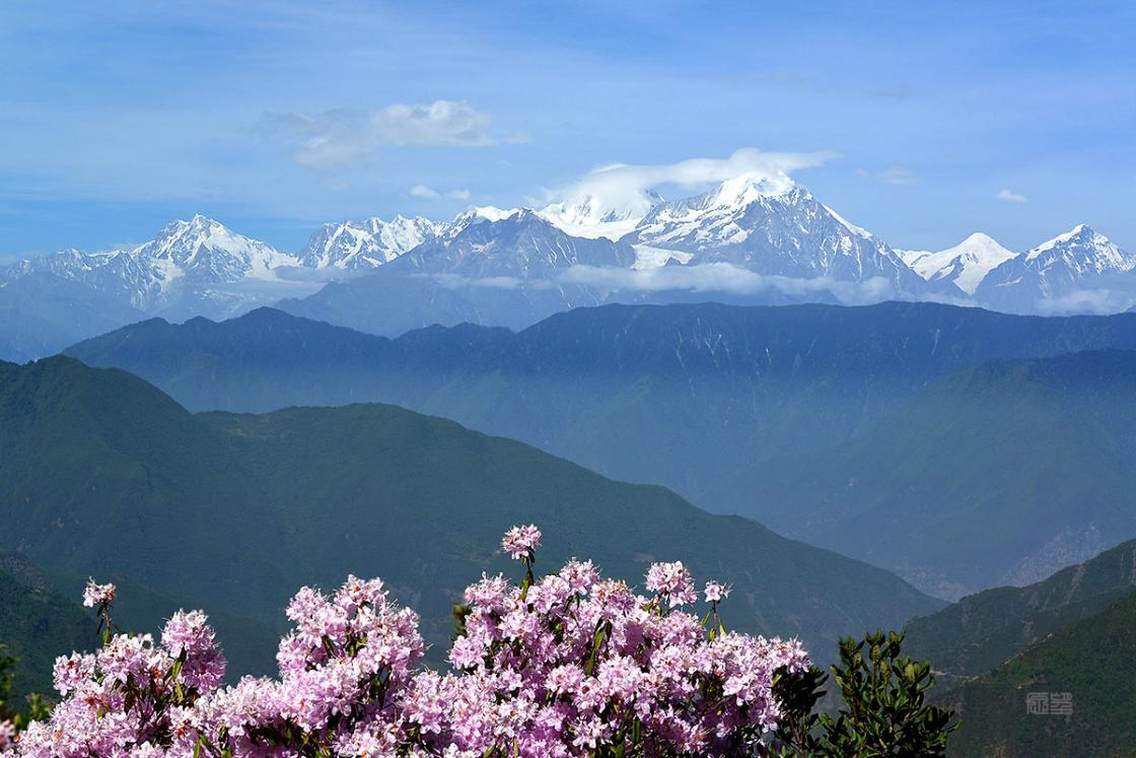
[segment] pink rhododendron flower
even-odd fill
[[[655,563],[649,567],[646,577],[646,589],[653,591],[666,598],[672,608],[681,605],[693,603],[697,597],[695,592],[693,578],[681,561],[669,563]]]
[[[95,607],[111,603],[115,599],[116,588],[114,584],[98,584],[93,579],[89,579],[83,594],[83,605],[86,607]]]
[[[139,756],[260,758],[298,755],[475,757],[489,755],[566,758],[619,749],[628,755],[758,756],[781,716],[772,688],[775,671],[806,671],[810,660],[800,644],[718,630],[709,634],[697,617],[678,608],[695,600],[693,578],[681,562],[651,565],[646,584],[655,597],[638,596],[625,582],[601,577],[592,563],[573,560],[539,580],[528,572],[522,585],[486,575],[466,589],[461,626],[449,654],[453,670],[444,674],[420,667],[425,648],[414,612],[391,603],[381,581],[350,578],[330,596],[312,588],[300,588],[285,611],[293,627],[278,644],[278,678],[245,678],[233,686],[222,686],[225,661],[204,613],[179,611],[169,619],[159,638],[112,634],[96,654],[59,657],[53,676],[61,699],[48,722],[32,723],[7,749],[16,756]],[[532,525],[510,529],[501,546],[515,557],[532,557],[541,535]],[[92,583],[87,589],[94,605],[109,602],[114,593]],[[709,581],[706,598],[715,604],[728,595],[728,587]],[[0,747],[15,731],[0,724]]]
[[[732,588],[715,581],[709,581],[705,583],[704,594],[706,602],[711,603],[717,603],[728,597]]]
[[[502,539],[501,546],[514,560],[518,560],[524,556],[534,552],[540,546],[541,532],[535,525],[515,526],[507,531]]]

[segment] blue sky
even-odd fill
[[[980,229],[1021,250],[1084,220],[1128,249],[1136,248],[1136,11],[1134,3],[775,3],[476,3],[153,2],[0,3],[0,259],[74,246],[92,250],[147,239],[169,219],[201,212],[292,251],[323,221],[402,212],[446,218],[469,204],[518,205],[542,200],[596,167],[616,163],[665,165],[691,158],[725,158],[741,148],[827,156],[821,164],[793,174],[821,200],[898,247],[943,248]]]

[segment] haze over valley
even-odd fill
[[[0,758],[428,758],[869,758],[923,756],[1024,758],[1136,756],[1136,131],[1136,13],[1130,3],[666,3],[223,0],[175,3],[0,3],[0,291]]]

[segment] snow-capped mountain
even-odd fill
[[[458,217],[445,234],[425,243],[390,266],[391,272],[409,272],[459,276],[471,279],[507,277],[521,281],[536,280],[548,281],[575,264],[627,268],[634,262],[635,254],[630,245],[603,238],[588,239],[569,235],[530,209],[503,210],[482,208]]]
[[[390,222],[373,216],[360,222],[349,221],[325,224],[313,234],[300,256],[300,264],[321,270],[331,267],[346,270],[371,269],[389,262],[443,232],[446,226],[422,217],[406,217],[397,214]]]
[[[1080,224],[1071,230],[1041,244],[1022,255],[1008,260],[991,271],[975,291],[975,297],[980,303],[996,309],[1023,313],[1081,311],[1114,311],[1130,305],[1136,289],[1136,278],[1131,274],[1136,267],[1136,256],[1121,249],[1106,237],[1084,224]]]
[[[79,283],[145,313],[230,315],[244,308],[272,301],[303,285],[281,277],[281,272],[300,265],[299,258],[278,251],[265,243],[237,234],[220,223],[199,214],[188,220],[174,221],[163,229],[155,239],[130,249],[93,253],[70,250],[17,263],[0,272],[0,280],[11,281],[38,272]]]
[[[453,220],[448,223],[440,225],[440,230],[435,238],[446,244],[452,241],[470,226],[485,222],[498,222],[520,213],[525,209],[518,208],[504,209],[493,206],[470,207],[459,213]]]
[[[330,285],[310,297],[282,302],[279,307],[289,312],[378,334],[394,335],[433,324],[452,325],[467,322],[522,328],[550,315],[579,306],[594,306],[605,302],[605,292],[563,279],[565,272],[578,265],[624,271],[635,261],[635,251],[626,242],[614,242],[606,238],[588,239],[570,236],[530,209],[505,210],[483,207],[462,213],[445,232],[368,275]]]
[[[727,180],[702,195],[656,205],[626,239],[654,263],[663,263],[673,259],[682,264],[727,263],[762,275],[806,279],[824,278],[844,282],[864,282],[881,277],[891,285],[893,296],[917,294],[932,291],[889,246],[862,228],[849,223],[787,177],[744,175]]]
[[[0,268],[0,308],[21,340],[4,355],[27,356],[144,316],[228,318],[261,305],[281,305],[292,312],[383,334],[397,334],[420,325],[472,322],[520,327],[567,308],[611,302],[672,302],[714,300],[737,303],[872,302],[887,299],[965,299],[996,310],[1025,313],[1116,312],[1136,305],[1136,259],[1084,224],[1019,256],[983,234],[974,234],[955,247],[938,252],[894,250],[872,233],[851,223],[785,175],[744,175],[727,180],[700,195],[668,202],[649,192],[615,204],[593,191],[540,209],[472,207],[446,223],[404,216],[324,225],[299,255],[284,253],[201,215],[169,224],[150,243],[93,254],[71,249]]]
[[[573,236],[593,239],[602,237],[615,240],[633,231],[642,219],[650,210],[665,200],[655,191],[638,192],[629,199],[621,202],[611,202],[594,193],[590,193],[549,204],[536,213],[564,232]]]
[[[1055,271],[1080,276],[1131,271],[1136,265],[1136,256],[1125,252],[1103,235],[1084,224],[1079,224],[1070,231],[1060,235],[1028,251],[1024,257],[1025,261],[1041,272]]]
[[[170,281],[183,278],[204,284],[232,283],[246,279],[275,280],[277,269],[299,264],[296,257],[280,252],[263,242],[237,234],[217,221],[198,214],[187,221],[174,221],[161,231],[157,238],[126,253],[134,259],[155,264],[170,275]]]
[[[894,251],[915,271],[927,281],[944,280],[952,282],[968,295],[972,295],[989,272],[1017,255],[984,233],[973,233],[959,244],[941,251],[899,250]]]

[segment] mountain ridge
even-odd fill
[[[905,627],[905,644],[913,656],[930,660],[934,668],[951,683],[989,672],[1028,646],[1042,640],[1059,629],[1096,614],[1136,589],[1136,540],[1130,540],[1109,549],[1085,562],[1068,567],[1037,583],[1023,587],[999,587],[966,597],[933,615],[912,620]]]
[[[445,222],[401,216],[324,224],[297,254],[282,252],[200,215],[166,225],[153,240],[130,248],[94,253],[69,250],[0,267],[0,311],[17,336],[0,341],[0,358],[40,357],[143,315],[225,318],[265,305],[387,336],[437,323],[448,326],[469,322],[520,329],[564,309],[608,303],[662,303],[713,300],[737,304],[868,303],[897,299],[977,304],[1007,312],[1047,314],[1120,312],[1136,304],[1135,259],[1083,225],[1016,258],[987,238],[981,246],[973,235],[957,247],[935,253],[894,249],[876,235],[849,221],[786,175],[739,174],[687,198],[667,201],[649,190],[615,201],[597,192],[574,191],[540,209],[472,207]],[[1069,267],[1090,248],[1108,265]],[[46,281],[56,282],[67,297],[39,297]],[[78,314],[97,310],[105,313],[90,327]],[[5,288],[20,307],[5,306]]]
[[[1136,592],[1130,592],[1101,611],[1063,627],[1025,649],[989,673],[944,692],[936,693],[935,700],[958,713],[962,726],[950,739],[951,753],[961,756],[1005,756],[1009,758],[1033,758],[1040,755],[1129,756],[1136,741],[1136,721],[1129,717],[1136,706],[1136,689],[1131,687],[1136,657]]]
[[[76,346],[69,352],[95,365],[116,365],[143,375],[194,409],[265,410],[291,405],[383,401],[454,419],[477,430],[519,439],[623,481],[660,482],[712,510],[753,514],[786,532],[850,553],[878,544],[879,551],[858,557],[884,563],[930,591],[951,597],[1009,581],[1024,584],[1108,546],[1103,536],[1127,528],[1108,513],[1122,483],[1108,466],[1127,443],[1123,423],[1133,406],[1125,394],[1128,358],[1136,347],[1136,314],[1050,318],[1024,317],[936,304],[890,303],[872,306],[610,305],[558,314],[519,332],[473,326],[415,331],[392,340],[264,311],[237,321],[186,328],[167,326],[149,337],[130,329]],[[841,526],[844,510],[854,506],[903,513],[909,540],[894,529],[881,538],[859,539],[861,527]],[[1097,531],[1070,531],[1069,504],[1080,498],[1097,504]],[[1002,535],[1021,540],[980,550],[985,538],[971,527],[1004,512]],[[950,536],[939,547],[911,550],[915,534]],[[925,529],[935,506],[951,524]],[[963,506],[990,510],[961,520]],[[1053,483],[1034,492],[1029,476]],[[953,560],[961,552],[976,552],[970,561]],[[1035,503],[1037,513],[1025,514],[1021,503]]]
[[[451,421],[387,405],[358,404],[337,408],[292,408],[268,414],[190,413],[149,383],[120,370],[90,368],[71,358],[57,357],[21,366],[0,362],[0,514],[7,528],[0,535],[0,549],[19,547],[47,572],[123,577],[185,605],[246,618],[270,630],[280,626],[279,609],[301,584],[332,586],[348,575],[381,576],[399,599],[420,610],[428,639],[441,647],[451,630],[451,606],[480,572],[515,568],[495,547],[503,530],[515,523],[539,522],[546,534],[542,566],[582,554],[634,581],[652,559],[685,560],[698,575],[734,583],[731,625],[785,635],[799,633],[824,657],[838,636],[865,625],[892,624],[943,605],[880,569],[779,537],[752,520],[706,514],[663,487],[619,483],[515,441],[471,431]]]
[[[1068,232],[1063,233],[992,269],[975,291],[976,298],[1006,312],[1059,312],[1079,309],[1126,310],[1136,298],[1136,277],[1131,276],[1136,264],[1136,255],[1126,253],[1108,239],[1085,224],[1079,224]]]

